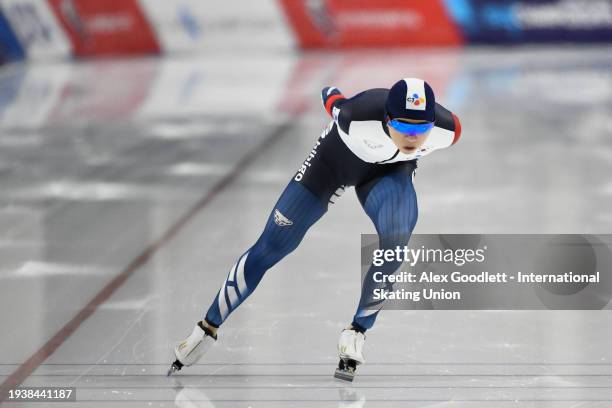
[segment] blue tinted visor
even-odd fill
[[[432,122],[420,123],[410,123],[401,121],[394,119],[388,122],[388,126],[408,136],[417,136],[426,133],[432,129],[436,124]]]

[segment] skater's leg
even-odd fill
[[[375,225],[379,240],[379,249],[394,249],[398,246],[403,246],[407,244],[417,221],[418,215],[417,199],[412,180],[412,171],[404,169],[374,180],[371,184],[357,187],[357,192],[362,206]],[[373,287],[369,286],[372,281],[371,274],[379,270],[385,274],[393,274],[400,267],[401,263],[395,263],[385,263],[382,268],[371,266],[367,273],[359,304],[352,323],[353,327],[362,332],[372,327],[379,312],[383,305],[382,301],[375,301],[371,298]]]
[[[390,249],[407,244],[417,219],[417,205],[416,196],[412,183],[412,172],[410,166],[373,180],[368,183],[356,187],[357,194],[364,209],[375,225],[378,235],[380,249]],[[335,378],[347,381],[353,380],[357,366],[365,361],[362,352],[365,339],[365,331],[373,326],[378,313],[382,307],[382,303],[373,301],[371,297],[373,287],[369,283],[374,272],[380,271],[384,274],[393,274],[401,263],[387,263],[382,267],[370,267],[364,281],[360,301],[352,322],[350,326],[342,331],[338,343],[339,365],[334,374]]]
[[[263,232],[255,244],[242,255],[231,268],[227,277],[206,315],[205,321],[212,327],[219,327],[236,308],[250,295],[260,282],[266,271],[295,249],[299,244],[307,231],[326,211],[326,207],[318,197],[300,183],[291,181],[282,194],[272,211]]]

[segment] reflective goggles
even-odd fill
[[[410,123],[398,120],[399,119],[393,119],[388,122],[388,126],[408,136],[416,136],[424,134],[431,130],[435,126],[435,122],[415,123]]]

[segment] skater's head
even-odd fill
[[[386,124],[391,138],[402,153],[413,153],[424,144],[435,123],[435,97],[432,89],[425,81],[415,78],[404,78],[393,85],[389,91],[386,103],[387,120]]]

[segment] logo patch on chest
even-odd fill
[[[381,148],[384,146],[381,144],[367,139],[363,139],[364,144],[370,148],[371,149],[376,149]]]

